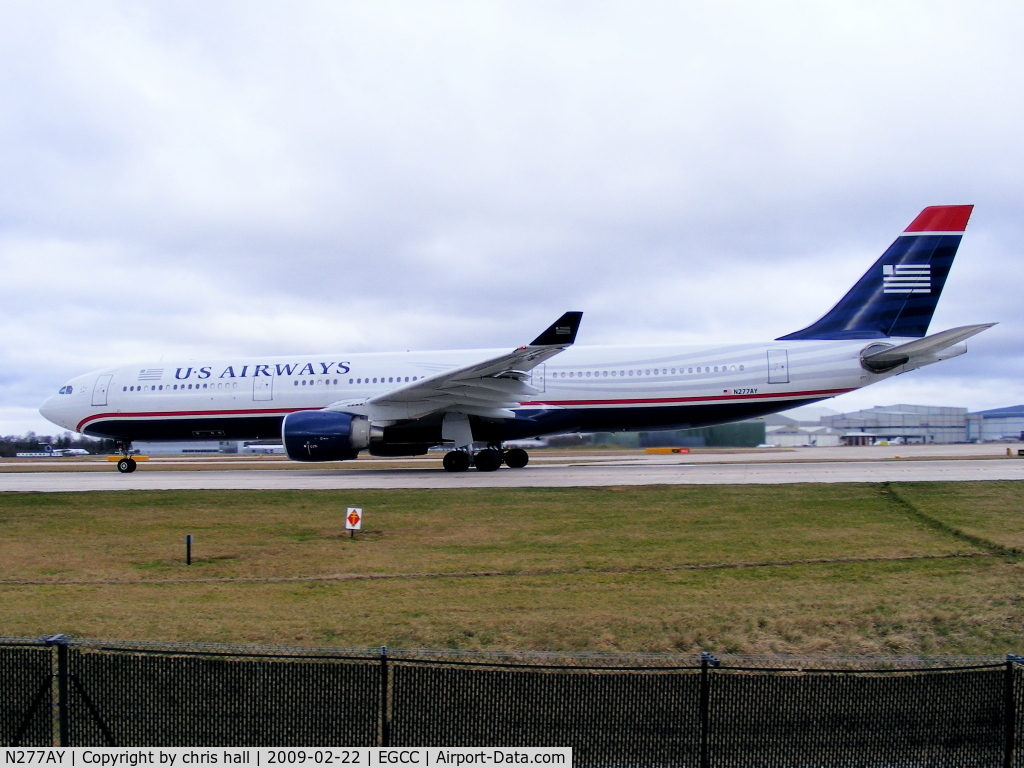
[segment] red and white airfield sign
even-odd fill
[[[348,507],[346,515],[345,522],[347,530],[361,530],[362,517],[363,515],[362,508]]]

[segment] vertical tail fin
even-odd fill
[[[779,340],[828,339],[868,339],[890,337],[921,337],[925,336],[972,210],[972,205],[934,206],[925,208],[859,281],[824,317],[802,330],[783,336]]]

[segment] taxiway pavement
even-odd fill
[[[568,456],[544,456],[541,451],[526,469],[455,473],[444,472],[435,458],[397,468],[385,461],[370,465],[336,464],[327,466],[291,465],[289,469],[267,467],[254,469],[233,467],[229,462],[199,470],[155,462],[142,465],[135,474],[119,475],[111,465],[109,471],[7,471],[0,474],[0,492],[52,492],[134,490],[230,489],[262,490],[297,489],[544,487],[586,487],[673,484],[753,484],[1024,480],[1024,458],[1016,456],[1020,446],[1012,446],[1008,456],[1005,445],[979,446],[891,446],[883,448],[798,449],[793,451],[653,455],[636,453],[606,454],[597,451]]]

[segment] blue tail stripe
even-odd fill
[[[844,297],[822,318],[802,330],[783,336],[779,340],[827,339],[832,340],[925,336],[962,237],[961,233],[950,234],[904,235],[897,239]]]

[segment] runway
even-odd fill
[[[515,470],[504,468],[496,472],[449,473],[440,468],[439,458],[395,461],[363,461],[317,466],[272,461],[253,468],[241,468],[238,461],[162,459],[143,464],[135,474],[121,475],[108,466],[82,464],[71,472],[51,463],[41,471],[18,471],[6,462],[0,475],[0,492],[49,492],[139,490],[236,489],[240,490],[537,487],[586,487],[673,484],[764,484],[1024,480],[1024,458],[1016,456],[1019,446],[1013,446],[1008,457],[1005,444],[976,446],[892,446],[883,448],[798,449],[774,452],[697,453],[688,455],[651,455],[638,452],[609,454],[598,451],[546,456],[540,450],[527,468]]]

